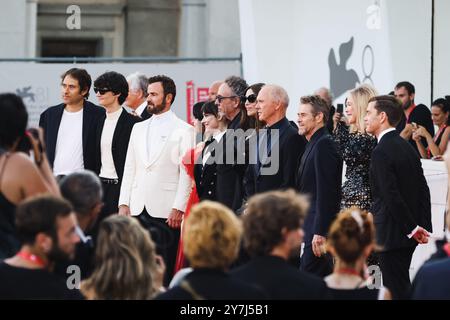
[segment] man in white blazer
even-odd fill
[[[177,117],[170,109],[176,95],[175,83],[167,76],[160,75],[149,78],[148,95],[147,99],[149,111],[153,114],[151,118],[136,124],[133,128],[129,143],[119,201],[119,214],[136,216],[142,225],[150,232],[159,252],[162,256],[166,265],[166,273],[164,281],[167,286],[173,274],[180,233],[180,226],[191,189],[191,180],[181,162],[183,155],[195,144],[193,127]]]

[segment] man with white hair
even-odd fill
[[[129,87],[129,92],[126,100],[125,101],[125,105],[131,109],[132,114],[141,118],[145,120],[151,117],[151,115],[148,111],[147,106],[147,96],[148,78],[141,73],[136,72],[127,76],[127,80]]]
[[[295,188],[295,178],[297,163],[298,159],[302,156],[306,143],[304,137],[299,135],[296,129],[291,125],[286,117],[286,114],[289,103],[289,97],[285,89],[277,85],[264,85],[258,95],[256,109],[259,120],[266,123],[265,130],[261,130],[259,134],[259,144],[266,142],[268,147],[254,148],[267,151],[265,155],[260,153],[260,161],[251,161],[247,169],[244,181],[245,191],[247,198],[257,193],[281,189]],[[275,170],[269,170],[265,173],[264,167],[271,166]],[[256,154],[250,156],[252,160],[258,159]],[[272,160],[264,163],[264,159]]]

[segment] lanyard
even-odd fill
[[[21,251],[17,253],[16,256],[21,257],[21,258],[37,265],[43,267],[45,267],[46,263],[39,257],[36,255],[29,252]]]

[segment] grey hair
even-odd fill
[[[264,86],[263,87],[269,90],[269,94],[273,100],[275,102],[279,102],[287,108],[289,104],[289,98],[288,94],[285,89],[278,85],[273,84],[269,84]]]
[[[143,74],[139,72],[135,72],[127,76],[126,79],[129,83],[130,89],[134,91],[141,90],[143,91],[145,97],[147,94],[148,82],[148,78]]]
[[[330,90],[326,87],[321,87],[315,91],[314,94],[314,95],[318,95],[321,96],[321,92],[324,93],[324,98],[327,103],[331,106],[333,101],[333,96]]]
[[[224,82],[228,85],[233,92],[233,94],[240,97],[245,96],[245,93],[248,86],[247,82],[242,78],[240,77],[235,76],[231,76],[227,78],[226,78]]]
[[[72,204],[75,212],[81,215],[88,215],[97,203],[101,201],[103,194],[101,182],[99,178],[92,172],[87,170],[82,170],[73,173],[63,178],[60,182],[60,188],[62,196]]]

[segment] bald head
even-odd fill
[[[222,85],[223,81],[215,81],[210,85],[209,90],[209,101],[215,101],[218,91],[219,87]]]
[[[262,87],[262,88],[258,95],[257,100],[257,105],[256,107],[258,115],[258,119],[265,122],[269,127],[285,117],[287,108],[289,104],[289,97],[285,89],[277,85],[268,84]]]
[[[270,84],[268,84],[263,87],[269,94],[273,102],[278,103],[279,103],[285,108],[287,108],[289,104],[289,97],[285,89],[278,85]]]
[[[314,92],[314,94],[319,96],[326,101],[328,106],[331,106],[332,104],[332,95],[329,89],[325,87],[322,87],[318,89]]]

